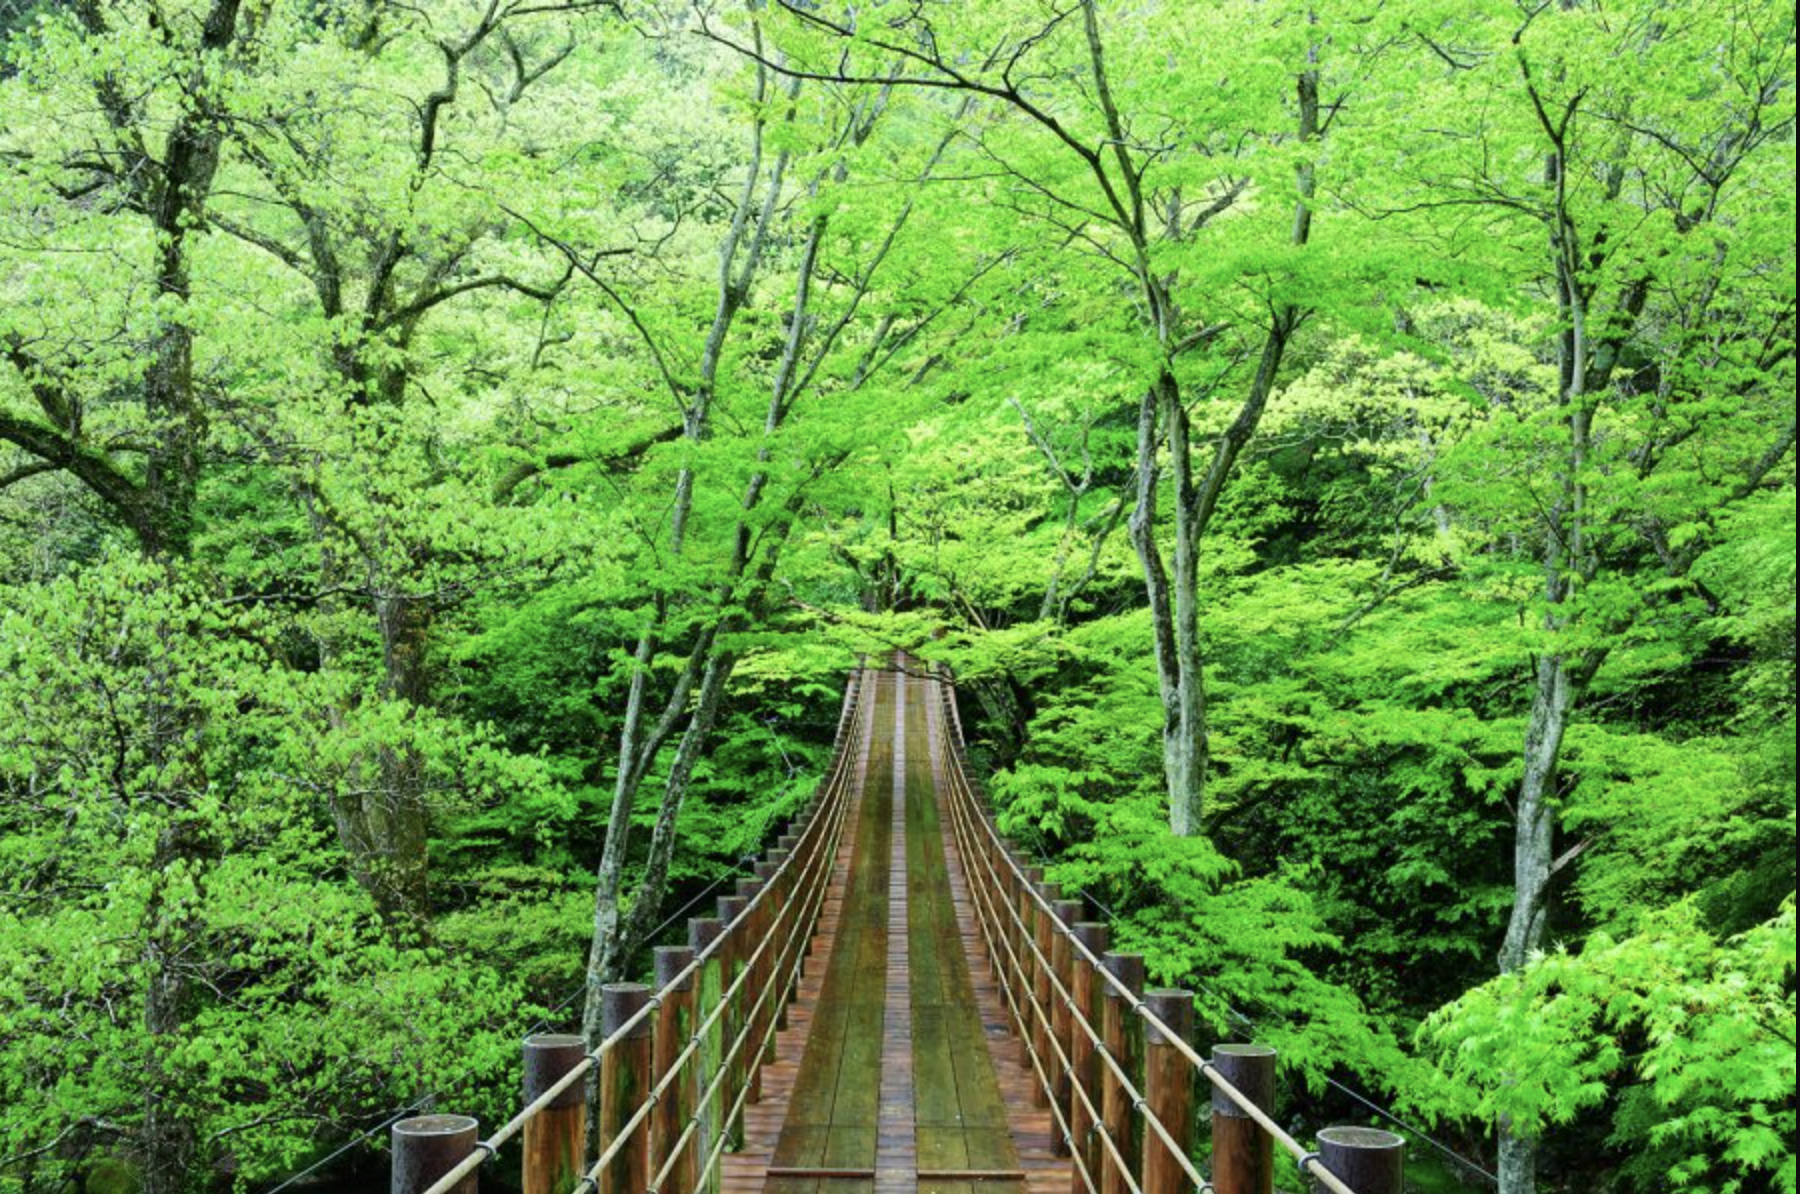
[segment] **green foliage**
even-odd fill
[[[1577,954],[1560,951],[1471,991],[1428,1021],[1420,1034],[1451,1081],[1415,1098],[1422,1106],[1480,1115],[1504,1115],[1529,1134],[1571,1121],[1619,1096],[1613,1115],[1613,1144],[1644,1150],[1627,1165],[1627,1176],[1637,1187],[1692,1190],[1795,1189],[1794,902],[1791,895],[1774,918],[1722,941],[1706,931],[1692,902],[1679,903],[1649,919],[1640,932],[1618,940],[1597,932]]]
[[[270,656],[271,620],[243,607],[227,608],[158,565],[114,558],[47,586],[15,586],[0,626],[0,792],[0,888],[0,1094],[10,1109],[0,1137],[9,1154],[61,1137],[71,1144],[36,1163],[34,1181],[50,1183],[80,1172],[91,1157],[133,1147],[152,1093],[199,1128],[192,1162],[202,1170],[227,1163],[250,1182],[283,1174],[311,1151],[319,1123],[349,1123],[440,1087],[491,1104],[501,1093],[484,1085],[530,1007],[519,977],[470,958],[391,938],[334,861],[329,810],[369,751],[417,749],[434,773],[442,801],[464,804],[532,785],[531,771],[495,752],[481,738],[435,718],[390,716],[376,704],[325,739],[315,730],[346,697],[326,675],[295,673]],[[455,1005],[458,1017],[419,1016],[418,1009]]]
[[[809,793],[827,760],[845,668],[899,648],[946,664],[1002,826],[1115,918],[1115,943],[1146,953],[1155,980],[1193,986],[1206,1035],[1275,1043],[1304,1118],[1342,1116],[1323,1080],[1341,1076],[1430,1114],[1476,1152],[1511,1126],[1542,1142],[1542,1177],[1559,1189],[1794,1189],[1795,594],[1794,13],[1774,3],[1295,3],[858,5],[851,28],[811,5],[358,5],[0,1],[0,1164],[0,1192],[159,1181],[159,1194],[275,1179],[426,1093],[492,1121],[513,1102],[513,1037],[544,1010],[572,1025],[610,857],[621,910],[655,926],[727,877]],[[1197,459],[1240,424],[1278,311],[1295,318],[1270,394],[1191,564],[1210,756],[1200,836],[1169,834],[1164,701],[1141,547],[1176,541],[1173,412],[1139,445],[1145,386],[1173,377]],[[1549,778],[1552,856],[1540,957],[1493,977],[1514,897],[1516,818],[1540,663],[1588,659]],[[1318,87],[1320,128],[1297,131],[1306,78]],[[607,851],[615,799],[630,839]],[[406,854],[420,883],[391,897]]]

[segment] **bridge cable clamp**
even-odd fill
[[[490,1140],[479,1140],[471,1146],[471,1152],[484,1152],[489,1160],[498,1156],[498,1147]]]
[[[1320,1153],[1316,1151],[1309,1151],[1304,1153],[1297,1158],[1297,1166],[1302,1176],[1307,1177],[1313,1176],[1308,1166],[1312,1163],[1320,1161],[1321,1157]]]

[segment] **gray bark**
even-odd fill
[[[583,1026],[594,1040],[602,1017],[601,986],[619,976],[622,961],[635,945],[622,911],[632,815],[647,770],[686,714],[694,683],[714,687],[705,728],[690,744],[698,750],[710,727],[729,667],[721,673],[709,665],[717,626],[702,633],[656,721],[646,726],[649,670],[658,653],[668,614],[667,598],[659,597],[637,645],[616,758],[615,783],[606,839],[597,869],[594,922],[587,963]],[[675,394],[683,409],[683,437],[693,444],[708,438],[719,365],[728,335],[757,275],[785,184],[789,152],[778,153],[765,186],[763,179],[764,130],[760,121],[753,125],[745,179],[732,220],[720,246],[715,309],[703,343],[698,376],[691,392]],[[686,464],[678,470],[670,519],[670,554],[681,557],[686,545],[696,476]],[[670,776],[658,814],[658,830],[668,821],[670,834],[685,793],[692,761]],[[655,867],[656,834],[653,830],[652,854],[639,899],[652,890],[660,896],[667,864]],[[681,743],[685,751],[700,710],[696,710]],[[758,99],[765,95],[766,73],[758,71]],[[797,93],[797,84],[787,89],[790,102]],[[707,693],[702,691],[701,709],[705,709]]]
[[[1290,341],[1305,315],[1298,307],[1283,306],[1273,311],[1249,390],[1232,423],[1214,443],[1202,477],[1194,477],[1195,454],[1180,386],[1169,364],[1141,399],[1137,442],[1136,505],[1128,525],[1146,582],[1158,666],[1159,694],[1163,708],[1162,749],[1171,831],[1179,837],[1201,834],[1210,757],[1204,647],[1198,627],[1199,563],[1205,536],[1236,463],[1256,431],[1276,383]],[[1156,530],[1157,492],[1161,481],[1160,450],[1166,444],[1175,499],[1173,568],[1166,565]],[[1312,141],[1320,135],[1317,73],[1305,71],[1297,80],[1300,140]],[[1313,167],[1304,164],[1297,171],[1298,192],[1291,238],[1295,245],[1305,245],[1310,238]],[[1150,310],[1166,313],[1172,304],[1162,285],[1148,270],[1148,243],[1140,240],[1138,273]],[[1159,317],[1156,333],[1166,352],[1172,352],[1171,320]]]
[[[747,613],[720,613],[700,633],[680,679],[654,728],[640,733],[644,704],[629,705],[608,838],[597,875],[595,920],[587,967],[588,993],[583,1025],[598,1026],[600,985],[618,975],[625,960],[650,934],[665,891],[679,814],[689,789],[693,767],[705,750],[737,659],[734,651],[720,644],[743,627]],[[857,276],[844,312],[816,335],[811,307],[817,258],[827,230],[826,218],[815,219],[802,243],[786,338],[772,381],[756,466],[745,484],[730,557],[716,592],[718,610],[756,611],[764,603],[780,553],[799,510],[802,491],[794,493],[772,525],[756,530],[749,519],[760,505],[769,482],[770,443],[855,314],[912,210],[906,203]],[[749,291],[776,219],[788,160],[787,151],[779,155],[760,205],[756,204],[756,181],[761,159],[761,130],[754,131],[750,176],[721,252],[718,301],[703,353],[698,398],[686,408],[703,414],[689,423],[695,437],[707,434],[706,406],[730,328]],[[629,916],[622,912],[622,899],[630,820],[643,775],[686,715],[687,719],[663,790],[644,868]],[[886,89],[853,111],[843,137],[858,144],[867,138],[886,102]],[[695,475],[685,468],[677,480],[675,535],[684,536]],[[649,638],[641,640],[635,675],[641,676],[655,649]],[[928,173],[949,141],[947,136],[927,165]],[[840,161],[831,171],[840,182],[846,173]],[[866,367],[858,370],[853,387],[870,375]]]

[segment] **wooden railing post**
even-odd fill
[[[1071,1037],[1072,1080],[1073,1091],[1069,1111],[1076,1152],[1082,1163],[1072,1176],[1072,1194],[1085,1194],[1089,1180],[1097,1187],[1107,1158],[1096,1134],[1097,1123],[1089,1104],[1097,1112],[1102,1104],[1101,1063],[1097,1047],[1085,1024],[1097,1034],[1103,1029],[1100,1011],[1101,987],[1103,980],[1086,955],[1098,958],[1106,953],[1109,940],[1108,926],[1095,922],[1080,922],[1073,925],[1075,940],[1084,948],[1085,954],[1078,952],[1072,961],[1074,1008],[1074,1030]],[[1088,1179],[1081,1177],[1084,1168]]]
[[[654,951],[655,983],[663,998],[656,1015],[653,1045],[653,1080],[662,1083],[693,1036],[695,1021],[695,977],[691,974],[676,980],[694,959],[694,949],[681,946],[663,946]],[[659,1172],[675,1149],[675,1144],[694,1114],[697,1097],[696,1066],[691,1058],[664,1092],[651,1114],[651,1172]],[[693,1137],[689,1138],[659,1189],[687,1194],[695,1187],[697,1166]],[[556,1194],[568,1194],[566,1186]]]
[[[1142,997],[1145,983],[1145,967],[1143,955],[1107,952],[1102,961],[1110,974],[1131,993],[1127,996],[1110,982],[1104,983],[1101,1010],[1101,1032],[1106,1050],[1140,1089],[1143,1077],[1143,1022],[1131,1009],[1131,1000]],[[1100,1194],[1129,1194],[1142,1157],[1133,1102],[1113,1068],[1102,1063],[1101,1108],[1103,1130],[1113,1139],[1125,1168],[1102,1146],[1108,1159],[1101,1169]]]
[[[1396,1134],[1378,1129],[1356,1126],[1324,1128],[1317,1133],[1319,1159],[1326,1169],[1359,1194],[1402,1194],[1404,1183],[1404,1140]]]
[[[719,1072],[724,1040],[722,1021],[716,1020],[700,1037],[695,1057],[695,1087],[703,1092]],[[704,1020],[718,1004],[723,990],[723,968],[718,955],[714,953],[703,961],[696,975],[696,1024]],[[718,1139],[724,1104],[722,1090],[703,1100],[697,1108],[698,1128],[695,1139],[695,1152],[698,1157],[708,1156],[714,1141]],[[711,917],[689,919],[689,944],[698,956],[721,935],[722,921]],[[717,1168],[709,1167],[699,1178],[698,1191],[702,1194],[716,1194],[719,1184]]]
[[[1274,1177],[1274,1143],[1271,1137],[1229,1098],[1215,1088],[1211,1101],[1211,1124],[1213,1155],[1213,1182],[1218,1194],[1272,1194]],[[1220,1075],[1260,1109],[1272,1113],[1274,1109],[1276,1050],[1256,1044],[1222,1044],[1215,1046],[1211,1063]]]
[[[581,1180],[585,1168],[587,1132],[586,1079],[571,1083],[537,1115],[526,1121],[522,1131],[522,1194],[563,1194]],[[589,1046],[581,1035],[539,1034],[527,1037],[523,1044],[523,1093],[526,1104],[532,1104],[582,1061]]]
[[[752,1019],[751,1010],[767,985],[771,953],[767,948],[756,954],[768,935],[770,900],[763,899],[749,912],[736,945],[741,966],[749,966],[749,979],[739,992],[740,1010],[738,1025],[747,1033],[739,1056],[743,1059],[743,1081],[749,1086],[748,1103],[760,1100],[762,1053],[759,1041],[760,1017]],[[735,891],[748,907],[763,888],[763,879],[752,877],[738,880]]]
[[[721,1018],[721,1062],[727,1075],[721,1086],[719,1130],[726,1136],[725,1148],[734,1151],[742,1146],[742,1116],[731,1116],[730,1111],[745,1083],[747,1045],[726,1059],[743,1023],[744,989],[729,1001]],[[729,928],[743,911],[747,901],[737,895],[717,899],[718,917],[725,927],[719,947],[721,996],[734,984],[745,955],[743,924],[735,930]]]
[[[1031,944],[1036,948],[1027,951],[1032,960],[1030,997],[1039,1010],[1029,1012],[1029,1023],[1033,1052],[1042,1067],[1043,1077],[1052,1089],[1046,1089],[1046,1083],[1033,1083],[1035,1102],[1042,1107],[1050,1104],[1057,1073],[1054,1055],[1050,1045],[1052,1032],[1047,1023],[1051,1009],[1050,965],[1054,932],[1053,919],[1046,906],[1060,897],[1060,886],[1039,881],[1035,887],[1035,899],[1028,894],[1026,903],[1030,913],[1025,922],[1032,930]],[[1052,1154],[1061,1152],[1053,1143]]]
[[[623,1134],[622,1130],[646,1098],[651,1087],[653,1018],[645,1016],[623,1035],[618,1035],[626,1023],[649,1003],[651,988],[642,983],[613,983],[602,986],[603,1032],[613,1043],[601,1060],[599,1149],[604,1152]],[[648,1188],[650,1175],[649,1135],[647,1122],[633,1129],[610,1163],[598,1175],[598,1194],[642,1194]]]
[[[1033,895],[1042,878],[1042,868],[1021,865],[1012,874],[1012,901],[1019,920],[1011,925],[1012,945],[1016,964],[1014,968],[1015,994],[1018,1006],[1018,1032],[1029,1053],[1035,1038],[1035,1017],[1030,1005],[1035,987],[1035,960],[1029,947],[1035,940],[1036,911]],[[1040,1104],[1038,1084],[1034,1073],[1029,1080],[1034,1102]]]
[[[1074,1146],[1073,1121],[1067,1118],[1073,1099],[1073,1039],[1076,1031],[1071,1003],[1075,986],[1074,955],[1070,935],[1074,923],[1081,913],[1081,903],[1071,900],[1054,900],[1051,905],[1050,971],[1056,981],[1048,986],[1053,1042],[1048,1062],[1053,1081],[1052,1096],[1065,1117],[1065,1129],[1060,1131],[1052,1124],[1052,1155],[1069,1156]]]
[[[781,864],[787,857],[787,851],[776,848],[770,850],[766,860],[756,864],[755,873],[771,891],[765,900],[762,920],[765,934],[773,934],[777,916],[793,898],[792,876],[781,871]],[[785,974],[782,970],[782,945],[796,923],[798,908],[793,908],[781,919],[783,942],[770,941],[765,951],[762,968],[765,984],[771,987],[785,987]],[[785,1025],[787,1003],[785,988],[770,992],[756,1032],[757,1040],[761,1039],[773,1022],[778,1028]],[[774,1062],[776,1045],[773,1034],[768,1034],[767,1044],[760,1047],[760,1065]],[[760,987],[752,996],[759,997],[763,993]]]
[[[401,1119],[391,1129],[392,1161],[390,1184],[391,1194],[421,1194],[469,1155],[478,1141],[478,1120],[468,1116],[435,1114]],[[456,1184],[452,1194],[478,1194],[478,1175],[473,1172]]]
[[[1147,1024],[1145,1032],[1145,1086],[1146,1114],[1158,1120],[1186,1159],[1193,1155],[1195,1075],[1179,1048],[1158,1029]],[[1183,1168],[1161,1136],[1153,1130],[1146,1130],[1143,1145],[1143,1194],[1180,1194],[1189,1184]],[[1185,1041],[1192,1036],[1194,1018],[1192,992],[1166,989],[1148,992],[1145,997],[1146,1009],[1172,1033]]]
[[[991,890],[995,920],[993,939],[987,942],[990,965],[995,975],[1005,982],[1009,973],[1005,946],[1014,940],[1008,909],[1016,906],[1016,891],[1012,880],[1011,859],[1005,842],[997,836],[987,837],[982,833],[983,822],[970,803],[964,801],[966,830],[973,840],[973,853],[977,858],[985,856],[994,886]],[[981,868],[981,874],[988,875],[988,868]]]

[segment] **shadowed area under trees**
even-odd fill
[[[1284,1107],[1306,1123],[1385,1123],[1354,1091],[1459,1154],[1441,1180],[1502,1191],[1795,1191],[1795,13],[1773,1],[1107,3],[768,0],[0,0],[0,1193],[265,1191],[315,1163],[324,1190],[378,1171],[392,1115],[445,1106],[500,1124],[516,1109],[518,1038],[538,1025],[600,1038],[603,983],[649,977],[652,951],[748,871],[826,772],[850,668],[897,652],[955,675],[972,757],[1002,827],[1162,985],[1195,990],[1196,1041],[1275,1045]],[[901,788],[902,862],[941,877],[936,813]],[[947,1040],[972,1030],[954,968],[918,1012]],[[913,892],[925,940],[955,936],[930,886]]]

